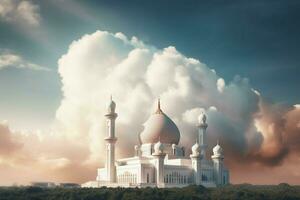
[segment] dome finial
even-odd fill
[[[113,100],[112,95],[111,93],[110,98],[111,102]]]
[[[160,106],[160,98],[158,98],[157,106],[157,110],[156,110],[155,114],[162,114],[163,113]]]
[[[160,111],[160,98],[158,98],[158,108]]]

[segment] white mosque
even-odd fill
[[[115,160],[115,148],[117,140],[115,133],[115,121],[118,115],[115,111],[116,107],[115,103],[111,98],[106,115],[108,126],[108,137],[105,138],[106,143],[106,161],[105,168],[98,168],[96,181],[92,181],[82,184],[82,187],[100,187],[104,186],[109,187],[183,187],[191,184],[202,185],[206,187],[214,187],[224,185],[229,183],[229,171],[225,168],[223,150],[218,143],[213,149],[213,153],[211,160],[207,159],[206,154],[207,147],[206,140],[206,130],[208,126],[206,122],[206,114],[199,115],[197,142],[191,148],[192,154],[187,157],[184,147],[179,145],[180,137],[180,132],[175,123],[161,110],[159,100],[156,112],[152,114],[145,124],[144,130],[139,136],[140,144],[134,146],[135,153],[134,157],[119,159]]]

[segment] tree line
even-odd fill
[[[291,186],[287,184],[271,185],[263,185],[259,186],[257,185],[244,184],[240,185],[231,185],[215,188],[206,188],[202,186],[191,185],[183,188],[108,188],[104,187],[100,188],[62,188],[58,187],[54,188],[24,187],[0,187],[0,200],[131,200],[135,199],[144,200],[171,200],[175,199],[184,200],[212,200],[216,199],[221,200],[275,200],[295,200],[300,199],[300,186]]]

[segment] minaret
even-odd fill
[[[111,96],[110,102],[107,108],[107,114],[105,114],[106,119],[107,117],[108,131],[108,137],[105,138],[106,142],[107,142],[106,147],[106,164],[107,176],[107,180],[109,183],[113,183],[116,182],[116,176],[115,157],[115,144],[117,140],[117,139],[115,136],[115,120],[117,117],[118,116],[117,113],[115,113],[116,104],[115,103],[112,99],[112,97]]]
[[[216,146],[213,149],[213,155],[211,157],[213,162],[214,172],[214,178],[216,185],[222,185],[223,183],[223,161],[224,159],[223,150],[219,144],[219,141]]]
[[[192,166],[194,174],[194,182],[196,185],[200,185],[201,183],[202,176],[201,175],[201,165],[200,161],[201,157],[201,149],[199,144],[197,140],[196,142],[192,147],[192,155],[191,153],[190,157],[192,161]]]
[[[202,112],[199,116],[198,118],[198,122],[199,124],[197,125],[198,129],[198,139],[201,150],[202,159],[206,160],[206,151],[207,147],[206,140],[206,130],[208,126],[207,122],[206,124],[206,119],[207,119],[206,115]]]
[[[151,155],[156,159],[155,163],[156,171],[156,179],[157,187],[162,187],[162,186],[164,183],[164,159],[166,155],[163,151],[164,149],[164,147],[160,140],[154,145],[154,153]]]

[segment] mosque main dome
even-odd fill
[[[158,101],[158,107],[156,112],[150,116],[150,118],[145,122],[143,131],[140,135],[140,140],[142,144],[151,143],[157,143],[159,140],[161,143],[170,144],[178,144],[180,140],[180,133],[178,128],[174,122],[164,113],[163,112],[160,107],[160,101]]]

